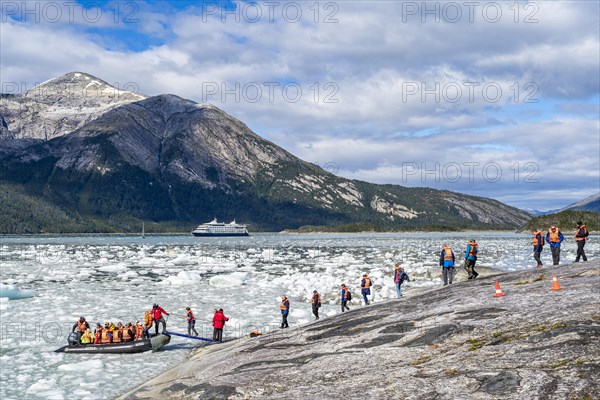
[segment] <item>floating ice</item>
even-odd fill
[[[247,278],[248,274],[245,272],[235,272],[230,274],[224,275],[218,275],[211,277],[209,281],[210,285],[223,288],[227,287],[231,287],[240,286],[244,284]]]
[[[36,292],[33,290],[25,290],[20,288],[13,284],[5,285],[0,283],[0,298],[7,298],[11,300],[23,299],[28,298],[35,296]]]
[[[181,271],[175,276],[170,276],[165,279],[161,282],[164,284],[179,285],[192,285],[197,283],[202,280],[201,276],[199,272],[191,271]]]

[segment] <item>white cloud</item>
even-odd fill
[[[464,17],[459,23],[420,21],[421,15],[406,15],[407,2],[373,1],[338,2],[337,23],[321,22],[332,9],[320,9],[319,23],[314,23],[313,3],[303,3],[303,18],[297,23],[286,22],[279,9],[270,23],[264,11],[260,23],[235,23],[230,15],[224,24],[218,15],[202,17],[200,5],[182,10],[158,10],[150,3],[140,3],[136,24],[114,26],[108,16],[96,24],[86,24],[81,18],[73,23],[22,23],[9,19],[0,25],[2,83],[14,82],[23,88],[73,70],[86,71],[120,87],[133,81],[143,94],[172,93],[201,102],[208,100],[247,123],[260,134],[300,156],[314,162],[336,162],[347,176],[382,182],[403,183],[396,179],[399,160],[446,162],[473,158],[482,162],[506,158],[509,162],[537,161],[549,187],[577,182],[589,186],[598,185],[598,110],[590,99],[599,96],[598,2],[536,2],[537,10],[520,3],[519,23],[514,23],[514,2],[503,4],[501,21],[488,23],[477,8],[472,24]],[[287,101],[280,86],[274,90],[274,98],[269,101],[268,82],[299,83],[303,95],[294,103]],[[126,49],[130,32],[163,42],[138,51]],[[481,90],[487,83],[502,87],[502,97],[496,102],[487,101]],[[487,195],[495,196],[505,186],[507,200],[523,189],[497,184]],[[252,102],[242,91],[244,87],[263,89],[259,102]],[[422,98],[422,88],[434,88],[439,83],[439,101],[432,93]],[[223,95],[222,88],[235,89],[238,83],[240,100],[233,94]],[[538,103],[524,103],[525,96],[533,90]],[[452,101],[456,84],[463,91],[459,101]],[[475,152],[469,145],[475,142],[490,145]],[[219,92],[207,97],[203,89],[218,87]],[[407,95],[407,90],[423,83],[418,93]],[[456,184],[454,190],[467,191],[473,186]],[[526,16],[534,17],[538,23],[522,23]],[[577,113],[578,105],[582,105],[588,114]],[[516,81],[520,98],[514,102]],[[475,82],[480,86],[466,87],[464,82]],[[527,82],[533,82],[538,86],[526,89]],[[474,89],[474,99],[469,99],[469,90]],[[323,102],[327,96],[338,103]],[[579,196],[571,190],[573,201]]]

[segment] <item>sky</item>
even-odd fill
[[[202,103],[211,103],[246,123],[253,131],[294,154],[340,176],[372,182],[444,189],[496,199],[516,207],[546,210],[560,208],[600,191],[600,3],[596,1],[364,1],[218,1],[4,1],[0,2],[0,80],[3,92],[29,89],[46,80],[74,71],[90,73],[117,87],[149,95],[170,93]]]

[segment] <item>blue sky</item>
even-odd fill
[[[77,4],[58,2],[2,2],[0,66],[2,84],[15,83],[26,89],[48,79],[76,70],[90,73],[114,85],[133,87],[148,95],[171,93],[200,102],[211,102],[248,124],[255,132],[308,161],[331,166],[344,177],[409,186],[425,186],[496,198],[514,206],[545,210],[558,208],[600,191],[600,54],[599,3],[590,1],[485,2],[428,2],[424,10],[423,2],[379,1],[298,2],[81,1]],[[50,4],[62,5],[59,13]]]

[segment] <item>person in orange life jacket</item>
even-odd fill
[[[86,330],[91,328],[89,324],[83,316],[81,316],[72,327],[72,332],[76,332],[78,336],[77,335],[77,340],[80,341],[81,337]]]
[[[468,279],[475,279],[479,274],[474,270],[475,264],[477,259],[478,245],[475,239],[471,239],[468,244],[466,249],[465,256],[465,262],[464,267],[468,274]]]
[[[319,319],[319,316],[318,311],[321,306],[321,297],[318,291],[314,289],[313,294],[311,300],[312,307],[312,311],[315,317],[315,321]]]
[[[130,321],[122,330],[122,338],[123,342],[127,342],[132,341],[135,339],[135,330],[132,323]]]
[[[186,316],[187,326],[188,336],[192,336],[192,331],[194,334],[194,336],[198,336],[198,332],[195,329],[195,321],[196,323],[195,317],[190,307],[186,307]]]
[[[282,295],[281,298],[282,300],[280,306],[280,310],[282,315],[282,319],[281,328],[287,328],[289,327],[287,319],[289,314],[290,304],[289,299],[285,296],[287,295]]]
[[[155,325],[155,334],[158,335],[158,324],[162,322],[162,333],[165,333],[166,329],[166,322],[164,318],[162,316],[163,314],[168,315],[170,314],[167,312],[161,307],[157,304],[154,304],[151,313],[152,313],[152,317]]]
[[[552,225],[546,235],[545,239],[550,245],[553,261],[553,265],[558,265],[560,261],[560,249],[561,243],[564,239],[563,235],[557,227]]]
[[[112,324],[108,322],[106,322],[101,334],[101,341],[103,344],[107,344],[112,343],[113,339],[113,335],[111,329],[110,329]]]
[[[102,329],[102,325],[99,323],[97,323],[94,333],[94,344],[100,344],[101,342]]]
[[[410,278],[404,270],[400,265],[401,264],[396,264],[394,268],[394,282],[396,287],[397,297],[398,298],[402,297],[402,292],[401,285],[406,281],[410,282]]]
[[[117,326],[115,328],[112,332],[112,339],[113,343],[121,343],[123,340],[123,326],[121,322],[118,322]]]
[[[341,286],[342,290],[341,295],[341,304],[342,312],[344,312],[344,309],[350,310],[348,306],[347,307],[347,303],[349,300],[349,290],[344,283]]]
[[[147,337],[146,332],[145,326],[141,324],[140,321],[136,321],[135,330],[135,340],[145,339]]]
[[[454,271],[455,256],[451,248],[444,244],[440,255],[439,265],[442,267],[442,273],[444,282],[444,286],[452,283]]]
[[[531,232],[533,236],[532,241],[533,251],[534,255],[534,259],[537,263],[536,268],[542,268],[543,264],[540,256],[543,249],[544,243],[544,238],[541,231],[536,229],[532,229]]]
[[[149,329],[152,327],[153,323],[152,312],[151,310],[147,310],[145,313],[144,322],[144,326],[145,336],[146,338],[150,337]]]
[[[217,341],[222,342],[222,338],[223,330],[225,323],[229,318],[224,315],[223,308],[215,311],[213,318],[213,340]]]
[[[369,278],[367,274],[363,274],[363,276],[361,282],[361,293],[363,297],[366,306],[367,305],[369,304],[367,296],[371,294],[370,287],[371,287],[373,283],[371,279]]]
[[[584,262],[588,260],[585,254],[584,249],[586,239],[589,235],[589,232],[585,226],[581,221],[577,221],[577,231],[575,235],[575,239],[577,243],[577,253],[576,257],[575,262],[579,262],[580,258],[582,257]]]

